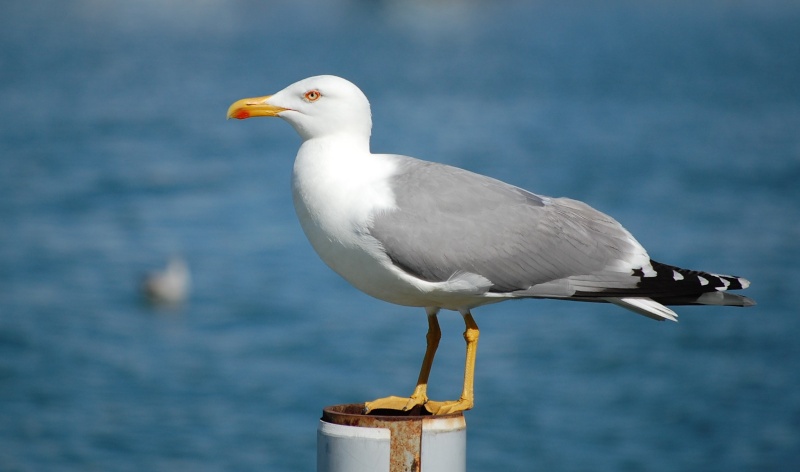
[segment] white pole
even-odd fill
[[[364,404],[346,404],[324,408],[317,435],[317,472],[466,472],[466,423],[462,413],[437,416],[403,413],[403,416],[362,415]]]

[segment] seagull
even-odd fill
[[[386,410],[408,411],[418,406],[437,416],[471,409],[474,404],[474,371],[479,329],[470,311],[482,305],[520,298],[538,298],[611,303],[653,319],[677,321],[677,314],[665,305],[705,305],[754,306],[752,299],[727,292],[750,286],[745,278],[683,269],[651,260],[645,249],[616,220],[577,200],[541,196],[492,178],[455,167],[396,154],[372,154],[370,148],[372,121],[369,100],[356,85],[340,77],[324,75],[303,79],[270,96],[240,99],[228,107],[227,118],[278,117],[288,122],[303,139],[293,165],[292,188],[294,206],[303,231],[322,261],[356,288],[391,304],[425,308],[428,324],[427,345],[417,383],[410,397],[389,396],[365,403],[365,413]],[[433,401],[427,397],[428,378],[441,335],[437,314],[443,309],[461,312],[465,323],[466,356],[462,392],[459,400]]]
[[[184,259],[177,256],[172,256],[169,260],[166,266],[163,270],[150,273],[145,278],[142,285],[142,291],[149,301],[155,304],[164,305],[177,305],[183,302],[186,298],[188,294],[190,283],[190,273],[187,265]]]

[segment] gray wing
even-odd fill
[[[643,249],[621,225],[606,215],[578,201],[542,197],[494,179],[450,166],[398,156],[399,171],[390,180],[398,209],[374,216],[370,231],[398,267],[419,278],[434,282],[445,281],[462,271],[479,274],[492,282],[491,292],[526,292],[518,295],[539,296],[570,296],[578,290],[591,292],[611,287],[634,288],[638,280],[632,273],[634,261],[650,261]]]

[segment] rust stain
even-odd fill
[[[384,422],[385,426],[390,430],[390,472],[420,472],[420,462],[422,431],[422,424],[421,420],[412,420],[410,421],[390,421]]]
[[[433,417],[428,414],[423,414],[419,411],[401,412],[395,412],[391,415],[363,415],[364,404],[347,404],[328,407],[323,410],[322,420],[330,423],[348,426],[379,428],[385,428],[390,430],[390,472],[420,472],[421,464],[421,450],[423,423],[427,423],[433,420],[445,420],[450,424],[464,424],[463,414],[461,412]]]

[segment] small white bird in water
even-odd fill
[[[154,304],[169,305],[176,305],[185,301],[188,295],[190,287],[190,274],[188,266],[184,259],[177,256],[172,256],[163,270],[151,273],[146,276],[142,288],[145,296]]]
[[[415,390],[410,397],[389,397],[366,403],[366,410],[384,409],[407,410],[419,406],[439,415],[472,408],[474,365],[479,332],[470,310],[481,305],[519,298],[549,298],[578,301],[612,303],[657,320],[677,320],[677,314],[665,305],[712,305],[751,306],[754,301],[728,291],[748,288],[749,282],[742,278],[683,269],[653,261],[643,247],[617,221],[581,202],[569,199],[541,196],[491,178],[453,167],[394,154],[370,153],[371,115],[369,101],[357,86],[334,75],[304,79],[271,96],[243,99],[230,105],[228,118],[280,117],[292,125],[304,141],[295,159],[292,185],[295,208],[305,234],[323,261],[357,288],[389,303],[426,308],[429,326],[427,348]],[[432,402],[427,397],[428,377],[440,336],[437,314],[440,309],[458,310],[465,319],[467,349],[463,390],[458,401]]]

